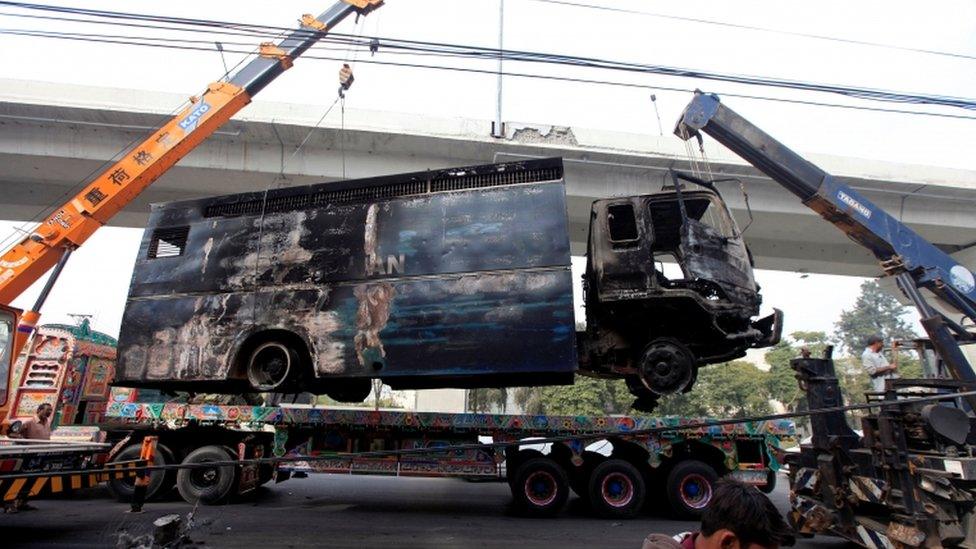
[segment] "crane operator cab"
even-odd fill
[[[692,390],[699,367],[745,356],[746,349],[773,346],[781,339],[782,312],[778,311],[754,322],[762,300],[754,278],[752,257],[727,206],[712,182],[672,171],[672,185],[654,194],[598,200],[592,205],[584,290],[588,325],[586,337],[579,337],[581,370],[597,376],[617,377],[623,373],[640,409],[652,409],[659,396]]]

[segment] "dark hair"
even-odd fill
[[[870,336],[867,339],[866,345],[869,346],[874,344],[877,343],[883,342],[883,338],[879,335],[875,334]]]
[[[51,404],[46,402],[38,405],[36,409],[36,412],[40,412],[42,410],[46,407],[51,407],[53,408]]]
[[[713,496],[702,517],[701,528],[702,535],[709,536],[722,529],[726,529],[734,533],[740,541],[743,547],[753,543],[767,547],[793,544],[795,540],[793,532],[770,500],[756,488],[730,479],[721,479],[716,483]]]

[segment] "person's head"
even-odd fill
[[[879,335],[875,334],[867,338],[866,346],[876,352],[879,352],[883,347],[883,338]]]
[[[794,535],[782,516],[769,499],[756,488],[728,479],[722,479],[716,483],[713,496],[702,517],[701,527],[702,549],[775,549],[784,545],[793,545]]]
[[[48,419],[53,413],[53,408],[51,404],[47,403],[43,403],[38,406],[36,410],[36,414],[39,419],[44,420]]]

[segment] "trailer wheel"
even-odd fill
[[[767,473],[767,480],[764,486],[759,487],[759,490],[764,493],[769,494],[773,492],[776,487],[778,476],[777,472],[769,469]]]
[[[715,470],[705,463],[697,460],[686,460],[675,465],[668,475],[667,484],[667,495],[673,513],[679,518],[691,520],[698,520],[710,503],[718,476]]]
[[[597,465],[590,477],[589,486],[589,499],[592,510],[598,515],[605,518],[633,518],[640,512],[644,504],[646,493],[646,487],[642,474],[630,463],[621,459],[610,459]]]
[[[145,499],[150,500],[172,488],[175,482],[175,471],[151,471]],[[107,486],[108,490],[117,501],[127,503],[132,501],[135,487],[135,477],[109,480]],[[141,455],[141,442],[137,444],[131,444],[120,451],[111,461],[115,462],[137,460]],[[165,445],[157,444],[156,453],[152,465],[158,466],[173,464],[175,460],[171,451]]]
[[[532,516],[554,516],[562,510],[568,500],[569,492],[569,486],[565,471],[554,460],[544,457],[530,459],[521,463],[514,476],[512,491],[515,502],[519,509],[526,514]]]
[[[185,501],[192,504],[201,503],[208,505],[222,503],[230,497],[236,483],[236,467],[229,465],[221,466],[180,469],[177,476],[177,489]],[[233,460],[232,456],[223,447],[211,445],[198,448],[186,456],[182,463],[186,465]]]
[[[271,392],[278,391],[293,381],[299,369],[300,360],[296,351],[284,343],[277,341],[269,341],[259,345],[252,351],[248,360],[246,372],[248,380],[253,389],[262,392]]]

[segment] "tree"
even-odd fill
[[[726,418],[731,418],[765,414],[771,412],[769,373],[761,370],[751,363],[743,361],[732,362],[713,365],[700,369],[697,384],[691,392],[686,394],[671,395],[662,399],[653,415],[676,415],[690,417],[708,416]]]
[[[829,344],[826,333],[818,331],[807,332],[799,331],[791,334],[790,338],[784,338],[765,354],[765,361],[771,366],[767,376],[767,387],[772,398],[782,403],[787,410],[794,411],[804,407],[804,393],[800,389],[793,370],[790,366],[790,361],[795,358],[801,356],[801,349],[806,348],[811,352],[811,356],[821,357],[827,345]]]
[[[508,398],[508,389],[504,388],[480,388],[467,390],[467,407],[468,411],[478,413],[486,413],[499,410],[503,413],[506,411]]]
[[[581,376],[577,376],[574,385],[568,386],[544,387],[541,391],[539,402],[542,413],[554,415],[601,415],[625,413],[633,400],[622,380],[608,380]]]
[[[840,318],[835,325],[837,339],[843,344],[844,351],[850,355],[859,355],[871,335],[880,335],[886,342],[901,338],[913,338],[917,336],[904,317],[907,307],[898,302],[894,297],[883,291],[877,281],[869,280],[860,285],[861,292],[852,309],[842,311]]]

